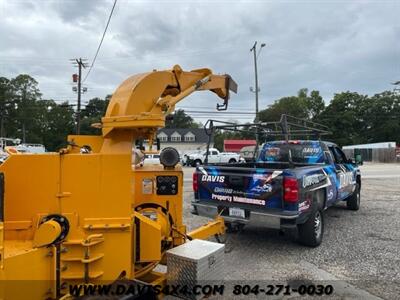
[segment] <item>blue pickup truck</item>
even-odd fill
[[[300,243],[312,247],[318,246],[322,241],[324,230],[324,220],[323,211],[339,201],[346,201],[348,209],[358,210],[360,206],[361,175],[356,163],[346,157],[342,150],[336,145],[330,142],[303,140],[285,140],[281,141],[266,142],[262,148],[256,162],[239,164],[198,166],[193,175],[194,200],[192,204],[192,213],[201,216],[215,217],[218,213],[224,218],[228,229],[232,229],[253,223],[258,223],[266,227],[280,229],[297,228]]]

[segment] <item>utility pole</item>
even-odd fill
[[[250,50],[250,52],[252,51],[254,56],[254,60],[255,80],[255,87],[254,91],[252,87],[250,87],[250,91],[255,93],[255,123],[259,123],[259,92],[260,90],[258,84],[258,78],[257,61],[258,57],[257,52],[257,42],[256,40],[253,46]],[[256,138],[256,151],[258,151],[259,136],[258,129],[257,127]],[[262,49],[267,44],[263,43],[262,43],[259,48],[259,52],[260,54]]]
[[[254,57],[254,61],[255,79],[255,105],[256,103],[255,110],[256,110],[255,121],[257,124],[258,120],[258,114],[259,110],[258,105],[258,96],[259,90],[258,83],[258,79],[257,60],[257,52],[256,45],[257,47],[257,42],[256,40],[253,46],[253,47],[249,50],[253,52]]]
[[[76,122],[76,134],[80,134],[80,125],[81,117],[80,119],[81,109],[81,104],[82,84],[82,68],[86,68],[87,66],[86,59],[78,58],[80,59],[72,59],[74,65],[78,67],[77,86],[77,90],[76,88],[77,94],[77,101]]]

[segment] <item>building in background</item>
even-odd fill
[[[234,152],[239,153],[243,147],[251,146],[255,146],[256,144],[256,140],[224,140],[224,151],[229,152]]]
[[[371,143],[367,144],[351,145],[343,146],[343,149],[381,149],[392,148],[396,148],[396,142],[382,142],[378,143]]]
[[[361,156],[362,161],[367,161],[388,163],[397,162],[400,160],[400,147],[396,146],[396,142],[382,142],[378,143],[363,144],[355,145],[351,145],[343,146],[342,148],[348,158],[356,158],[357,155]]]
[[[173,147],[179,151],[184,152],[189,151],[206,149],[208,140],[208,136],[203,128],[192,128],[188,129],[182,128],[164,128],[158,130],[157,134],[157,138],[159,138],[161,146],[161,149],[168,147]],[[213,148],[214,144],[212,140],[209,146]]]

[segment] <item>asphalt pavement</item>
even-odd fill
[[[285,233],[261,227],[247,226],[242,232],[227,235],[225,262],[226,273],[225,280],[251,284],[271,282],[277,284],[313,283],[318,284],[334,283],[335,291],[331,299],[399,299],[400,291],[400,164],[366,164],[360,167],[363,176],[360,211],[351,211],[346,209],[345,203],[341,203],[325,212],[326,224],[323,243],[317,248],[308,248],[298,244],[294,233]],[[193,198],[192,187],[192,178],[193,168],[184,168],[184,218],[189,230],[206,223],[208,219],[190,214],[190,203]],[[288,298],[301,297],[293,295]]]

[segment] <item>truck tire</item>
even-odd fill
[[[322,241],[324,230],[324,219],[323,212],[322,208],[315,207],[306,222],[298,225],[299,242],[306,246],[312,247],[316,247],[320,245]]]
[[[236,159],[232,158],[229,160],[229,163],[236,163]]]
[[[200,159],[196,159],[193,163],[192,167],[193,166],[194,167],[199,166],[203,163],[202,162]]]
[[[354,192],[347,200],[347,207],[348,209],[356,211],[359,210],[360,206],[361,195],[360,194],[360,186],[359,182],[357,182],[355,191]]]

